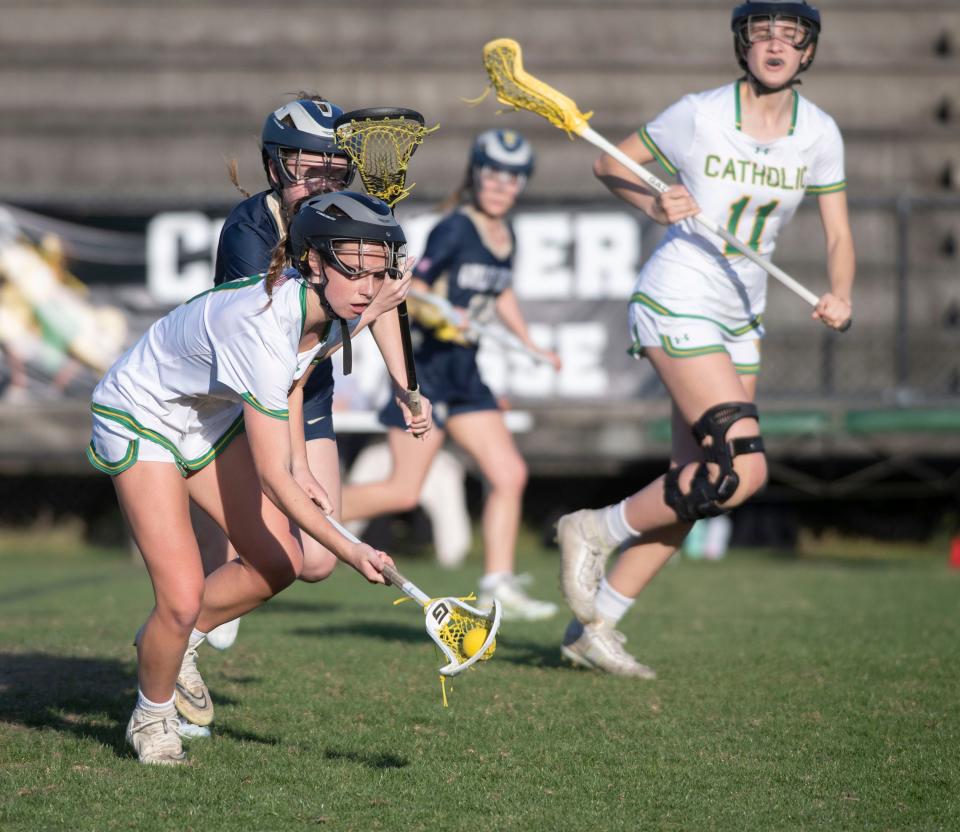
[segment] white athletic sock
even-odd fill
[[[623,595],[613,589],[604,576],[594,600],[595,616],[613,626],[619,622],[636,600]]]
[[[626,504],[628,497],[619,503],[609,506],[604,511],[604,518],[607,532],[612,539],[615,545],[619,545],[631,539],[640,537],[641,533],[631,527],[626,518]]]
[[[513,573],[506,571],[488,573],[482,576],[479,582],[479,586],[480,590],[485,592],[493,589],[503,581],[510,577]]]
[[[195,648],[205,640],[207,634],[194,628],[188,640],[188,649]]]
[[[174,706],[175,696],[171,696],[168,702],[158,703],[152,701],[145,696],[142,691],[138,688],[137,704],[136,707],[153,714],[162,714],[171,710]]]

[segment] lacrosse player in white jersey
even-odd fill
[[[561,654],[577,665],[635,678],[653,678],[656,673],[629,653],[616,626],[639,594],[677,549],[696,520],[726,513],[756,493],[765,483],[767,470],[755,399],[767,282],[765,272],[691,219],[700,212],[723,225],[766,258],[773,254],[778,231],[789,221],[805,195],[816,195],[826,238],[826,264],[831,290],[821,297],[811,316],[837,330],[851,318],[851,293],[855,270],[855,257],[847,210],[842,139],[833,119],[797,93],[798,76],[812,65],[821,28],[820,13],[806,2],[744,2],[732,11],[735,54],[746,75],[731,84],[681,99],[620,144],[621,150],[642,165],[656,161],[680,182],[662,195],[653,196],[639,179],[607,154],[595,162],[595,173],[614,194],[670,229],[640,273],[628,310],[633,353],[651,361],[672,398],[672,459],[667,473],[616,505],[564,515],[558,523],[562,590],[575,616],[564,637]],[[611,551],[627,546],[607,576],[604,571]]]
[[[177,712],[196,725],[207,725],[213,720],[213,704],[196,666],[197,648],[209,630],[253,609],[289,585],[304,567],[301,529],[373,583],[383,583],[382,569],[389,556],[342,537],[324,517],[334,506],[308,466],[303,429],[303,389],[311,369],[337,349],[349,347],[350,333],[367,324],[361,320],[388,277],[403,280],[405,237],[387,205],[376,198],[343,191],[309,198],[298,210],[265,275],[227,282],[189,301],[162,318],[109,370],[93,392],[93,433],[87,457],[94,466],[112,476],[122,510],[145,561],[155,592],[155,607],[138,635],[139,695],[125,735],[143,763],[175,764],[184,761]],[[431,407],[425,398],[421,416],[414,417],[407,406],[405,368],[397,316],[385,315],[373,332],[397,391],[398,402],[415,436],[429,432]],[[205,578],[190,519],[191,499],[222,527],[239,555]]]

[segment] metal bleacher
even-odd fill
[[[728,27],[731,0],[407,0],[399,5],[363,0],[339,5],[289,0],[279,7],[257,0],[168,0],[5,0],[0,31],[0,186],[3,200],[29,207],[67,206],[76,213],[108,207],[116,213],[228,205],[237,198],[224,173],[223,157],[238,157],[242,179],[260,181],[256,136],[262,116],[289,92],[313,88],[349,108],[390,103],[412,106],[443,127],[411,165],[419,199],[438,199],[460,180],[469,139],[495,119],[492,100],[471,109],[462,102],[483,92],[480,47],[492,37],[511,36],[523,43],[526,67],[577,99],[598,131],[617,141],[683,94],[728,82],[737,74]],[[800,91],[836,118],[844,134],[859,267],[855,326],[847,336],[834,336],[810,326],[793,296],[771,288],[761,393],[767,409],[787,412],[814,401],[832,433],[853,435],[848,415],[865,409],[951,411],[960,393],[960,9],[958,0],[819,0],[825,27],[816,62]],[[610,199],[591,175],[592,149],[528,114],[509,114],[498,122],[522,128],[536,144],[539,167],[528,194],[536,201],[600,202]],[[776,260],[802,281],[824,286],[822,230],[812,203],[783,235]],[[550,453],[578,414],[537,413],[538,424],[553,425],[553,439],[524,436],[528,451],[550,467]],[[655,404],[608,414],[614,432],[661,409]],[[912,441],[930,451],[946,436],[925,431],[922,415]],[[660,453],[663,448],[648,436],[613,448]],[[65,415],[37,442],[50,441],[72,418]]]

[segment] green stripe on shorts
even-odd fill
[[[127,452],[118,462],[110,462],[96,453],[92,440],[86,450],[87,459],[92,466],[101,471],[112,476],[118,475],[129,468],[137,461],[139,446],[139,439],[129,440]]]
[[[675,313],[644,293],[638,292],[631,296],[630,302],[644,306],[657,314],[677,318],[685,318],[709,321],[719,327],[728,334],[735,336],[743,335],[760,327],[762,320],[762,316],[758,316],[738,328],[731,328],[714,319],[702,315]]]

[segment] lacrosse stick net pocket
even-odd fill
[[[347,119],[351,114],[346,114],[336,128],[337,144],[352,160],[368,193],[383,200],[391,207],[409,194],[413,186],[405,187],[407,168],[411,156],[424,137],[439,127],[425,128],[420,114],[398,110],[396,116],[377,114],[377,110],[357,111],[355,117]]]
[[[572,99],[526,72],[523,67],[521,47],[516,41],[508,38],[501,38],[486,43],[483,52],[483,63],[499,101],[516,109],[528,110],[548,119],[551,123],[567,132],[580,134],[588,126],[587,121],[593,113],[582,113]]]

